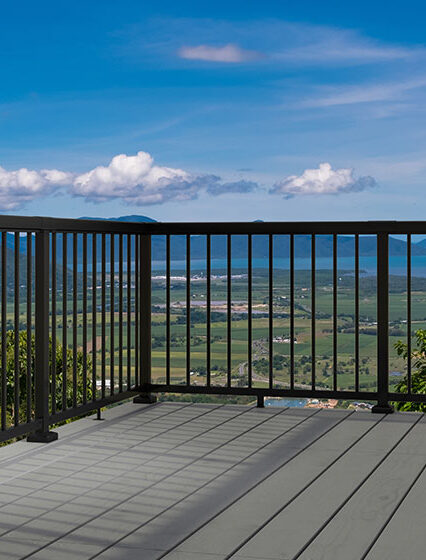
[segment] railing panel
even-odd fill
[[[388,411],[389,400],[426,402],[426,396],[419,391],[416,360],[410,358],[416,349],[415,330],[425,327],[424,307],[426,283],[420,242],[426,237],[425,222],[332,222],[224,224],[136,224],[39,218],[1,217],[0,323],[2,329],[0,359],[0,418],[2,439],[33,430],[46,432],[50,423],[84,413],[129,396],[132,392],[163,391],[348,399],[377,400],[381,410]],[[404,340],[409,359],[396,355],[396,340]],[[46,293],[40,282],[47,270],[50,277]],[[39,365],[48,358],[48,379]],[[42,321],[35,311],[36,303],[41,310]]]
[[[96,408],[96,404],[110,398],[115,399],[136,386],[136,346],[139,351],[139,340],[135,335],[136,326],[135,319],[136,280],[141,272],[135,268],[136,244],[137,235],[127,234],[72,232],[50,232],[50,269],[51,273],[50,312],[50,339],[51,349],[50,380],[51,402],[50,410],[53,417],[69,416],[71,410]]]
[[[357,224],[307,223],[302,224],[210,224],[153,224],[153,232],[166,235],[165,312],[166,318],[164,387],[180,391],[218,392],[219,388],[242,394],[258,394],[307,395],[342,398],[366,399],[377,392],[379,376],[382,396],[389,394],[387,356],[383,349],[384,340],[392,344],[381,325],[388,311],[388,291],[385,298],[381,284],[389,258],[382,254],[385,247],[379,244],[378,253],[374,245],[389,233],[377,223],[362,227]],[[183,377],[173,376],[173,354],[184,356],[185,369]],[[174,293],[173,270],[177,265],[184,280]],[[206,278],[198,286],[195,275],[201,266]],[[217,244],[215,238],[221,235],[226,242],[216,256]],[[195,333],[205,339],[205,345],[194,347]],[[219,312],[223,314],[221,330],[212,319]],[[184,342],[184,353],[176,341],[178,331]],[[399,224],[387,224],[392,232],[401,232]],[[205,376],[201,355],[200,348],[205,348]],[[246,343],[247,355],[241,355],[241,341]],[[408,322],[411,326],[411,304],[407,303]],[[222,291],[222,302],[215,300],[215,293]],[[184,242],[173,244],[172,239],[182,237]],[[283,312],[281,302],[285,302],[287,314]],[[158,391],[162,386],[157,383],[152,388]],[[406,281],[410,292],[411,279]]]
[[[1,272],[0,276],[1,288],[0,314],[1,330],[1,360],[0,375],[1,381],[0,404],[1,432],[10,433],[23,430],[25,426],[35,425],[34,410],[33,378],[34,372],[33,347],[32,343],[34,325],[33,294],[33,262],[32,249],[34,242],[33,232],[14,232],[2,231],[0,235],[1,249]]]

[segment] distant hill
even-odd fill
[[[423,240],[417,243],[416,246],[419,247],[426,249],[426,239],[423,239]]]
[[[88,217],[81,217],[78,219],[87,220],[92,220],[109,221],[132,222],[136,222],[153,223],[157,221],[157,220],[151,218],[146,216],[138,215],[129,215],[127,216],[116,217],[110,218]]]

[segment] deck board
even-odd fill
[[[292,559],[298,554],[312,535],[326,523],[338,508],[363,481],[398,442],[408,433],[416,418],[410,415],[398,416],[387,416],[353,446],[347,448],[346,452],[276,516],[231,558],[239,559],[250,556],[261,559]]]
[[[426,420],[419,414],[375,415],[334,410],[280,409],[194,404],[162,403],[154,406],[126,404],[107,411],[104,423],[87,418],[60,428],[60,440],[47,445],[19,442],[0,450],[0,559],[74,560],[142,558],[146,560],[196,560],[255,559],[350,560],[406,557],[410,546],[418,556],[424,550],[425,542],[422,508],[426,494]]]
[[[378,423],[381,418],[368,414],[353,414],[339,418],[346,419],[305,448],[303,452],[294,457],[260,485],[249,492],[231,507],[218,516],[202,529],[181,544],[176,550],[181,552],[220,553],[225,557],[232,553],[239,545],[247,540],[266,523],[288,502],[319,476],[324,469],[328,468],[345,449]],[[334,411],[324,412],[320,416],[331,416],[336,415]],[[174,553],[166,556],[167,560],[174,558]],[[216,533],[221,535],[220,541],[215,539]]]
[[[424,422],[418,422],[395,449],[369,477],[365,483],[343,507],[300,557],[300,560],[323,560],[340,555],[347,560],[357,560],[362,558],[375,537],[390,517],[404,495],[424,468],[426,457],[424,453],[413,453],[413,448],[425,449],[426,437],[426,426]],[[381,558],[390,558],[388,554]]]

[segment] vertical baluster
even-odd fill
[[[114,319],[115,311],[115,253],[115,235],[111,233],[110,238],[110,394],[114,395],[114,389],[115,347],[115,340],[114,336],[115,332],[115,323]]]
[[[119,317],[119,346],[118,350],[119,354],[119,392],[123,392],[123,234],[120,233],[118,238],[119,240],[119,260],[118,264],[119,268],[119,311],[118,309]]]
[[[268,315],[269,321],[268,329],[269,343],[269,388],[272,389],[273,387],[273,319],[273,235],[269,233],[269,259],[268,282],[268,287],[269,311]]]
[[[191,249],[190,242],[190,235],[187,235],[186,238],[186,383],[189,387],[190,384],[191,352],[191,272],[190,253]]]
[[[171,271],[170,269],[171,265],[170,242],[170,236],[168,233],[166,236],[166,384],[170,385],[171,381],[170,372],[170,332],[171,328],[170,323],[170,307],[171,303],[170,298],[170,288],[171,290],[170,281]]]
[[[83,252],[82,257],[83,261],[82,266],[82,307],[82,343],[83,347],[82,354],[82,366],[83,388],[83,397],[82,401],[85,405],[87,401],[87,233],[83,233]]]
[[[248,234],[248,387],[251,388],[252,386],[252,234]]]
[[[130,390],[131,386],[131,319],[131,285],[132,281],[131,266],[131,235],[127,234],[126,238],[127,248],[127,288],[126,292],[127,298],[127,362],[127,390]]]
[[[407,234],[407,356],[407,392],[410,394],[412,391],[412,373],[411,354],[412,350],[411,346],[411,324],[412,320],[411,307],[411,234]]]
[[[295,297],[294,290],[295,286],[294,275],[294,234],[290,234],[290,389],[294,391],[295,355],[294,341],[295,335],[295,319],[294,315]]]
[[[101,243],[101,314],[101,398],[105,398],[106,365],[106,234],[102,232]]]
[[[337,258],[337,235],[333,233],[333,390],[336,391],[337,389],[337,361],[338,357],[337,348],[337,331],[338,327],[337,320],[337,309],[338,281]]]
[[[312,234],[311,239],[311,385],[313,391],[316,387],[316,239],[315,234]]]
[[[135,261],[135,299],[134,297],[135,305],[135,384],[140,386],[139,369],[139,280],[140,276],[139,263],[139,235],[135,235],[134,247]]]
[[[78,384],[77,373],[77,367],[78,363],[77,358],[78,341],[77,340],[78,324],[77,311],[78,279],[78,266],[77,243],[77,233],[73,233],[72,240],[73,238],[73,311],[73,334],[72,353],[73,357],[72,376],[73,381],[72,392],[73,407],[77,407],[77,388]]]
[[[358,392],[359,390],[359,362],[360,358],[359,349],[359,234],[356,234],[355,237],[355,391]]]
[[[211,238],[210,234],[207,234],[206,241],[206,260],[207,258],[206,267],[206,294],[207,298],[206,307],[206,318],[207,322],[206,329],[207,342],[206,349],[206,358],[207,380],[207,386],[210,387],[211,383]]]
[[[232,343],[232,324],[231,326],[232,318],[232,288],[231,284],[232,278],[232,245],[231,236],[229,233],[227,236],[227,386],[230,387],[231,385],[231,371],[232,361],[231,363],[232,353],[231,355],[232,349],[231,345]]]
[[[97,359],[97,236],[95,232],[92,235],[92,400],[95,401],[97,397],[97,376],[96,365]]]
[[[52,288],[51,295],[52,302],[51,321],[51,372],[52,382],[51,395],[52,405],[51,403],[52,414],[56,414],[56,374],[56,354],[57,342],[56,338],[57,306],[56,298],[57,286],[57,253],[56,232],[52,232],[51,237],[51,247],[52,251],[51,262],[51,284]],[[31,237],[27,237],[27,339],[31,337]],[[29,371],[29,382],[28,387],[31,388],[31,368]],[[31,354],[29,353],[27,359],[27,366],[31,367],[31,362],[28,364]],[[31,398],[29,401],[31,408]]]

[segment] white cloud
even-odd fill
[[[177,201],[194,200],[202,190],[214,195],[236,192],[244,193],[252,191],[258,186],[254,183],[246,181],[230,182],[223,182],[221,178],[215,175],[196,175],[180,169],[154,165],[153,156],[140,150],[134,157],[123,154],[113,157],[108,166],[100,166],[74,178],[70,191],[73,195],[82,196],[89,200],[96,202],[102,202],[112,199],[119,198],[128,204],[139,205],[161,204],[171,200]]]
[[[121,198],[127,203],[142,204],[159,204],[171,199],[178,200],[187,200],[196,197],[199,189],[199,181],[184,170],[154,165],[152,156],[146,152],[140,151],[134,156],[129,156],[122,154],[113,157],[108,166],[99,166],[86,173],[76,176],[70,190],[73,195],[83,196],[88,200],[103,202],[110,199]]]
[[[0,166],[0,209],[9,211],[20,208],[27,203],[51,194],[61,188],[70,195],[83,197],[88,201],[99,203],[119,199],[134,206],[161,204],[170,201],[184,201],[196,199],[202,191],[214,196],[229,193],[247,193],[257,188],[257,184],[249,181],[224,182],[219,176],[206,174],[199,175],[177,168],[155,165],[152,157],[149,153],[141,151],[132,156],[121,154],[113,157],[107,166],[98,166],[82,174],[75,174],[53,169],[46,169],[38,171],[23,168],[9,172]]]
[[[47,169],[36,171],[23,168],[17,170],[9,171],[0,166],[0,209],[5,210],[14,210],[20,208],[28,202],[51,193],[60,186],[69,184],[71,181],[71,174],[53,169]]]
[[[374,178],[369,176],[355,178],[353,169],[341,169],[333,170],[329,163],[321,163],[317,169],[306,169],[300,176],[292,175],[277,183],[270,190],[270,194],[282,194],[287,198],[299,195],[311,195],[338,194],[352,192],[358,192],[376,186],[376,182]]]
[[[260,53],[255,51],[243,49],[236,45],[232,44],[225,44],[227,45],[217,47],[208,45],[188,46],[181,47],[178,51],[178,55],[182,58],[192,60],[199,60],[213,62],[236,63],[246,62],[258,59],[262,57]]]

